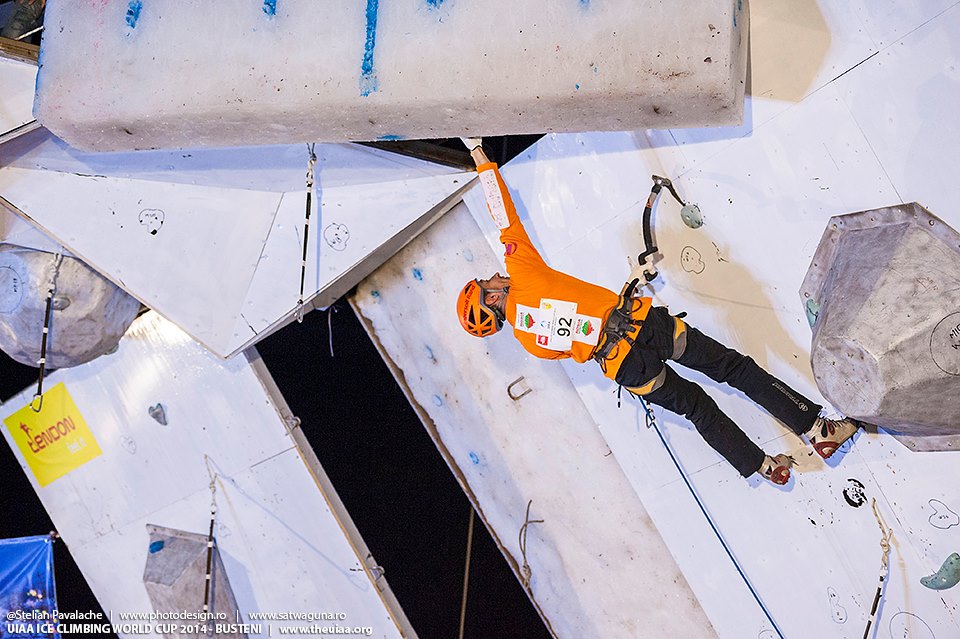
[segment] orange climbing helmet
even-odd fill
[[[460,293],[457,302],[457,311],[460,322],[465,331],[477,337],[486,337],[499,331],[503,324],[503,319],[496,310],[486,305],[483,300],[486,292],[477,280],[471,280],[464,287]]]

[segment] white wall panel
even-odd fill
[[[920,201],[942,220],[954,212],[960,199],[960,184],[953,169],[960,160],[960,130],[952,124],[956,117],[952,107],[960,93],[960,46],[954,36],[960,29],[960,8],[954,2],[949,10],[914,30],[848,75],[836,81],[837,91],[869,143],[902,202]],[[877,86],[884,87],[883,100],[876,100]]]
[[[71,147],[44,128],[0,145],[0,167],[7,166],[60,172],[197,185],[230,189],[245,189],[280,193],[305,188],[305,175],[308,156],[306,144],[217,148],[191,148],[128,152],[84,152]],[[317,183],[324,188],[349,186],[456,173],[454,169],[406,156],[355,144],[316,144],[317,161],[315,171]]]
[[[244,302],[263,244],[281,199],[281,194],[116,178],[30,170],[8,167],[0,173],[0,194],[75,254],[150,307],[172,319],[201,342],[222,353],[223,336],[233,329],[235,309]]]
[[[405,624],[402,611],[387,609],[376,586],[368,579],[354,541],[347,538],[327,501],[337,496],[322,492],[287,432],[279,407],[245,357],[222,362],[154,312],[138,318],[116,353],[75,368],[54,372],[47,381],[47,388],[63,381],[101,448],[103,454],[40,488],[5,428],[4,433],[54,523],[104,609],[114,613],[153,610],[141,579],[149,545],[146,523],[205,533],[210,521],[211,490],[207,459],[216,475],[217,541],[242,614],[248,622],[250,612],[343,612],[350,626],[374,626],[374,637],[401,637],[394,615]],[[0,407],[4,418],[29,402],[33,389],[28,389]],[[163,405],[168,424],[162,425],[148,414],[148,406]],[[264,623],[258,636],[277,635],[279,622]]]
[[[0,169],[0,195],[64,246],[141,301],[174,322],[214,352],[224,357],[232,356],[292,318],[299,299],[306,195],[307,146],[133,153],[92,154],[73,151],[43,131],[0,146],[0,158],[8,163]],[[447,200],[474,177],[435,164],[348,145],[320,145],[316,170],[304,300],[326,293],[327,303],[342,294],[445,209]]]
[[[887,53],[887,49],[900,38],[932,21],[955,4],[952,0],[927,0],[911,3],[857,1],[851,3],[775,0],[759,0],[750,4],[751,21],[750,62],[744,120],[741,126],[704,129],[676,129],[651,132],[652,144],[663,148],[663,160],[672,175],[677,177],[703,159],[714,156],[734,141],[751,133],[839,77],[856,78],[859,74],[845,74],[873,56]],[[858,94],[873,109],[880,85],[873,84]],[[895,92],[883,88],[883,96],[893,97]],[[916,76],[910,71],[899,77],[904,80]]]
[[[0,57],[0,108],[0,139],[9,132],[33,121],[32,108],[37,69],[37,65]]]

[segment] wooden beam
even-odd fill
[[[430,141],[410,140],[408,141],[393,141],[359,142],[360,145],[371,147],[436,163],[464,170],[472,170],[476,167],[466,149],[453,149]]]
[[[0,57],[16,60],[34,65],[38,65],[39,46],[11,39],[0,37]]]

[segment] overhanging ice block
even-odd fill
[[[95,3],[51,2],[47,10],[34,114],[42,124],[75,147],[92,150],[121,150],[168,147],[450,137],[466,134],[496,135],[561,131],[624,130],[737,124],[742,120],[748,25],[746,1],[708,0],[695,5],[644,0],[569,0],[546,4],[536,1],[471,3],[417,0],[411,2],[274,0],[245,3],[212,13],[210,3],[196,0],[105,0]]]

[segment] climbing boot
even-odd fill
[[[860,427],[858,423],[848,418],[833,420],[818,417],[811,429],[807,434],[814,449],[824,459],[828,458],[845,442],[853,436]]]
[[[762,476],[777,485],[785,485],[788,481],[790,477],[790,467],[795,464],[794,458],[785,454],[779,454],[774,457],[766,455],[758,471]]]

